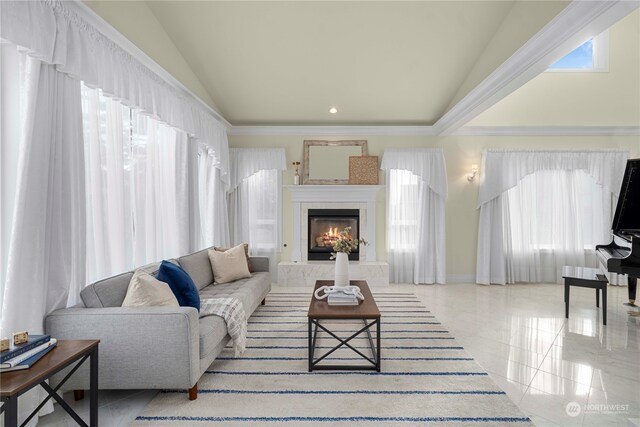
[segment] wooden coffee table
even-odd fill
[[[381,338],[381,314],[366,282],[361,280],[350,281],[351,286],[358,286],[365,299],[357,306],[330,306],[326,299],[318,300],[313,294],[308,313],[308,368],[309,372],[316,370],[374,370],[380,372],[381,368],[380,344]],[[340,337],[320,323],[327,320],[333,321],[340,320],[361,320],[364,326],[345,339]],[[366,364],[354,364],[347,365],[319,363],[342,347],[349,348],[367,362]],[[315,357],[316,343],[319,330],[323,331],[339,341],[339,344],[318,358]],[[366,333],[372,356],[368,356],[348,343],[362,333]],[[320,280],[315,283],[314,293],[320,286],[333,286],[333,281]],[[372,326],[376,326],[376,336],[375,345],[371,332]]]

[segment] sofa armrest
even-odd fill
[[[58,339],[99,339],[99,380],[101,389],[152,388],[170,387],[181,388],[190,388],[199,379],[199,316],[197,310],[191,307],[128,307],[82,308],[73,307],[55,311],[44,320],[46,333]],[[68,381],[72,384],[64,389],[75,388],[85,389],[88,384],[88,370],[81,369]]]
[[[267,257],[249,257],[252,267],[254,272],[269,272],[269,258]]]

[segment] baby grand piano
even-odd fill
[[[613,241],[607,245],[596,245],[596,253],[599,259],[609,272],[628,275],[628,291],[629,301],[628,305],[635,306],[637,281],[640,276],[640,159],[628,159],[612,226]]]

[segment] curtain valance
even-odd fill
[[[140,109],[155,118],[196,137],[215,151],[222,177],[226,180],[228,172],[228,146],[226,127],[193,99],[181,93],[84,20],[58,0],[38,0],[34,1],[0,1],[0,40],[12,43],[27,51],[29,55],[56,66],[57,70],[84,81],[87,86],[101,88],[106,95],[116,98],[126,105]]]
[[[540,170],[584,170],[591,175],[601,185],[613,193],[619,192],[629,151],[617,150],[595,151],[536,151],[514,150],[486,150],[483,155],[478,202],[479,207],[494,199],[513,187],[526,176]]]
[[[418,176],[436,193],[446,198],[448,192],[446,171],[443,153],[441,149],[422,148],[416,149],[393,149],[385,150],[382,158],[381,167],[382,170],[390,170],[394,169],[407,170]]]
[[[243,180],[262,170],[279,170],[283,171],[287,169],[285,151],[283,148],[267,148],[263,149],[253,148],[232,148],[230,151],[230,162],[231,172],[229,192],[234,190]]]

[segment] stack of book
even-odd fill
[[[0,353],[0,373],[21,370],[29,368],[52,349],[57,345],[56,339],[46,335],[30,335],[27,342],[19,345],[13,345],[6,351]]]
[[[337,290],[329,294],[327,300],[329,305],[358,306],[359,302],[357,298],[354,294],[341,291]]]

